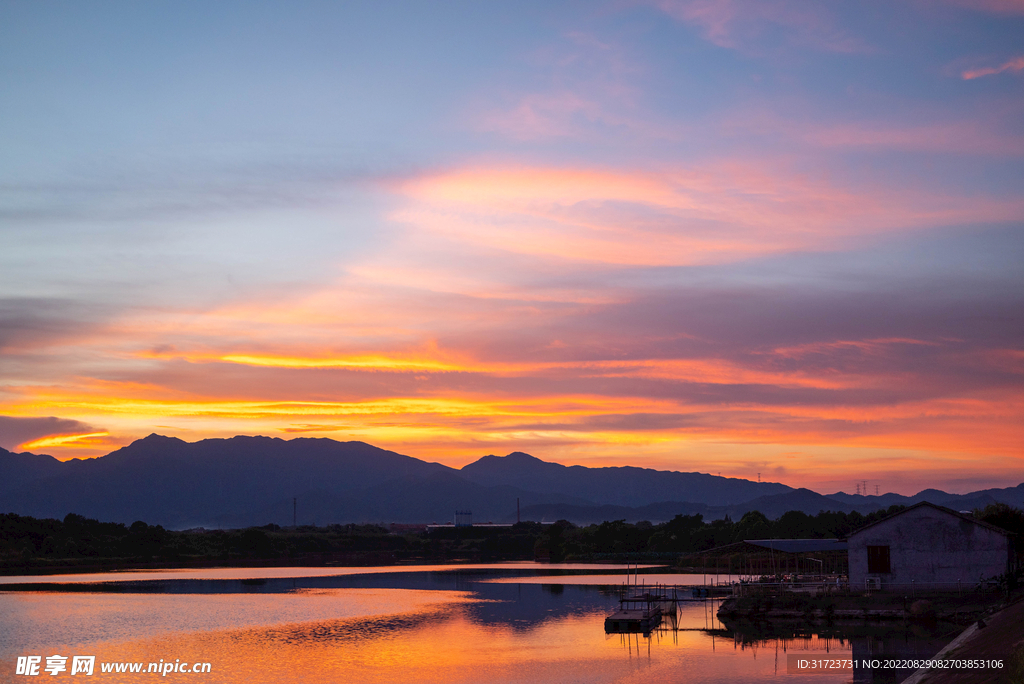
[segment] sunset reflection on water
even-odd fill
[[[406,582],[414,587],[287,587],[285,579],[252,593],[126,593],[0,592],[0,608],[5,629],[0,637],[0,672],[12,673],[18,655],[95,655],[98,662],[210,662],[211,674],[170,673],[167,680],[255,684],[263,682],[434,682],[438,683],[589,682],[741,682],[787,680],[784,650],[777,662],[774,649],[743,647],[728,638],[701,630],[716,626],[713,607],[700,602],[683,605],[678,625],[686,631],[656,633],[652,636],[604,634],[603,618],[617,604],[615,591],[590,586],[489,583],[452,573],[415,573],[389,576],[387,583]],[[98,664],[96,675],[109,682],[137,682],[156,675],[100,673]],[[800,642],[799,649],[819,651],[836,647],[814,639]],[[801,677],[801,682],[848,681],[850,676]],[[381,575],[344,582],[382,582]],[[438,585],[437,589],[414,588],[425,583]]]

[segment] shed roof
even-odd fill
[[[980,526],[1008,537],[1013,536],[1012,533],[1004,529],[976,519],[971,516],[963,514],[957,511],[926,501],[922,501],[886,517],[864,526],[846,536],[849,539],[875,526],[922,507],[929,507],[944,513]]]
[[[776,551],[788,553],[807,553],[829,551],[848,551],[848,546],[846,542],[835,539],[768,539],[766,540],[744,540],[745,543]]]
[[[768,539],[766,540],[743,540],[701,551],[697,551],[686,555],[709,555],[736,552],[743,550],[752,551],[751,546],[759,550],[794,554],[801,553],[817,553],[829,551],[845,552],[849,549],[845,540],[829,539]]]

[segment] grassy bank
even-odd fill
[[[1019,589],[1009,596],[1004,590],[993,589],[984,591],[918,593],[914,596],[897,593],[880,592],[819,596],[803,593],[785,592],[755,596],[732,597],[723,602],[718,613],[723,620],[742,618],[746,620],[789,619],[820,621],[843,620],[868,620],[891,619],[921,621],[941,621],[959,624],[968,624],[997,609],[1008,601],[1019,599],[1023,591]]]

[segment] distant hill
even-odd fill
[[[756,509],[773,518],[791,509],[816,514],[820,509],[867,512],[896,503],[914,503],[920,497],[961,510],[1001,500],[1019,506],[1024,502],[1024,486],[958,496],[932,490],[913,497],[866,497],[838,494],[827,497],[805,489],[709,475],[626,467],[590,468],[549,463],[518,451],[505,457],[487,456],[458,470],[357,442],[338,442],[330,439],[247,437],[203,440],[193,443],[153,434],[102,457],[61,462],[49,456],[0,450],[0,511],[34,516],[63,518],[68,512],[129,524],[137,519],[175,529],[194,527],[241,527],[271,523],[291,525],[293,497],[298,499],[298,524],[364,522],[450,522],[456,509],[471,509],[475,521],[514,522],[519,498],[523,520],[566,519],[581,524],[615,519],[664,521],[678,514],[702,513],[709,520]]]
[[[835,494],[828,495],[829,498],[853,505],[858,510],[863,506],[887,507],[894,504],[913,505],[924,500],[956,510],[971,510],[995,503],[1004,503],[1019,508],[1024,508],[1024,483],[1014,487],[986,489],[961,495],[947,493],[940,490],[928,489],[908,497],[890,493],[878,496],[851,495],[840,492]]]
[[[639,507],[617,506],[575,506],[558,504],[536,505],[523,510],[523,515],[535,520],[550,521],[565,519],[578,524],[590,524],[619,519],[634,523],[643,520],[657,523],[669,520],[676,515],[702,514],[705,520],[721,519],[727,516],[736,521],[749,511],[760,511],[772,520],[789,511],[800,511],[813,516],[821,511],[859,512],[865,514],[897,504],[910,505],[925,500],[959,510],[974,510],[1000,501],[1024,509],[1024,484],[1015,487],[957,495],[931,489],[910,497],[893,494],[882,496],[833,495],[825,496],[806,489],[799,489],[727,506],[716,506],[682,501],[660,502]]]
[[[460,472],[468,480],[486,486],[504,485],[540,492],[565,495],[602,503],[624,506],[637,506],[673,500],[721,506],[745,502],[757,497],[793,491],[791,487],[777,483],[763,483],[691,472],[660,471],[629,466],[594,468],[579,466],[567,466],[546,462],[525,453],[516,452],[504,457],[489,455],[463,467]]]
[[[60,474],[63,470],[63,463],[50,456],[27,453],[12,453],[0,448],[0,502],[5,501],[4,494],[10,490],[15,490],[25,483]]]

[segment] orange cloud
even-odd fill
[[[21,444],[19,448],[26,451],[31,451],[59,447],[72,446],[76,447],[87,446],[109,446],[109,441],[100,439],[109,436],[109,432],[104,431],[84,434],[51,436],[35,440]]]
[[[380,356],[365,356],[342,358],[285,357],[266,355],[228,354],[216,359],[221,361],[246,365],[288,368],[351,368],[375,371],[418,371],[427,370],[437,372],[462,370],[458,366],[431,359],[399,359]]]
[[[142,358],[169,358],[200,364],[223,363],[247,366],[296,370],[341,369],[372,373],[457,373],[481,375],[493,378],[524,377],[589,377],[661,379],[682,382],[717,384],[754,384],[827,389],[839,389],[870,385],[882,379],[868,381],[868,376],[834,373],[824,377],[798,370],[775,371],[768,368],[755,368],[724,359],[685,359],[659,358],[565,361],[483,361],[464,354],[458,355],[433,348],[421,350],[415,355],[326,355],[313,349],[293,349],[286,353],[248,352],[216,353],[211,352],[191,353],[176,351],[170,354],[147,351],[139,353]],[[776,355],[795,358],[811,353],[829,352],[846,347],[868,350],[889,343],[935,345],[929,342],[897,339],[841,342],[807,345],[796,348],[782,348],[772,351]],[[119,389],[123,397],[129,388],[122,385]],[[141,387],[143,395],[154,388]]]
[[[21,413],[37,413],[42,405],[76,418],[115,426],[119,435],[147,435],[157,421],[166,421],[175,427],[160,431],[191,440],[245,433],[322,436],[362,440],[412,455],[456,465],[474,460],[483,454],[525,449],[549,460],[590,464],[600,462],[715,471],[754,477],[744,469],[746,460],[773,448],[789,450],[798,445],[817,454],[816,460],[787,464],[784,482],[802,484],[858,476],[877,455],[900,450],[904,454],[872,466],[875,475],[901,468],[956,471],[967,460],[983,458],[985,465],[974,464],[971,473],[995,477],[1013,467],[1013,458],[1024,446],[1018,425],[1024,414],[1024,396],[1018,391],[989,392],[977,395],[886,404],[844,405],[842,393],[825,405],[736,401],[727,405],[673,396],[530,393],[529,388],[497,394],[485,384],[477,392],[440,385],[435,396],[398,396],[362,401],[277,401],[265,399],[232,400],[218,397],[213,375],[207,396],[173,399],[170,392],[140,384],[97,383],[61,391],[53,387],[22,388]],[[523,375],[570,370],[571,376],[591,374],[609,378],[627,374],[673,380],[682,389],[688,382],[711,383],[762,382],[793,387],[852,387],[883,383],[887,379],[853,376],[839,380],[829,375],[788,378],[783,371],[762,373],[733,364],[650,360],[635,363],[610,361],[581,364],[522,365]],[[129,441],[101,433],[56,436],[23,445],[23,450],[51,452],[61,458],[99,455]],[[868,351],[879,352],[894,340],[864,342]],[[814,353],[813,347],[779,351],[786,355]],[[294,368],[288,372],[317,373],[317,368]],[[17,414],[19,406],[8,402],[4,411]],[[914,383],[912,375],[896,382]],[[828,478],[821,474],[827,462]]]
[[[598,362],[498,365],[499,374],[491,375],[487,363],[461,372],[490,377],[475,392],[439,384],[429,396],[404,396],[348,401],[279,401],[264,399],[235,400],[217,397],[217,382],[211,382],[206,396],[175,399],[154,396],[174,394],[138,384],[95,383],[78,389],[26,388],[22,413],[38,412],[40,406],[59,407],[63,414],[116,424],[123,434],[127,425],[150,425],[154,416],[206,429],[221,425],[237,431],[239,422],[287,432],[339,432],[338,422],[321,420],[339,418],[347,432],[383,444],[421,440],[427,434],[441,443],[543,439],[551,443],[654,443],[684,440],[721,441],[740,444],[857,444],[874,448],[892,446],[994,453],[1020,443],[1012,426],[1024,411],[1020,393],[997,393],[982,397],[904,402],[897,405],[843,405],[843,394],[824,404],[762,404],[755,400],[732,400],[728,406],[683,398],[656,398],[633,394],[614,396],[529,392],[529,386],[497,399],[489,387],[500,377],[553,377],[653,378],[685,384],[837,390],[884,386],[893,382],[893,374],[882,376],[757,370],[726,362],[647,359],[639,362],[602,361]],[[927,344],[920,341],[882,340],[777,350],[783,357],[825,352],[845,346],[880,354],[887,344]],[[32,443],[31,448],[81,446],[84,440],[109,434],[105,432],[49,438]],[[299,367],[293,372],[316,372],[315,368]]]

